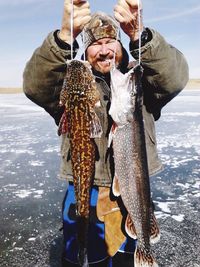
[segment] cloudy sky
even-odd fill
[[[1,46],[0,53],[0,87],[18,87],[22,85],[22,75],[25,64],[32,54],[34,50],[38,47],[49,32],[59,28],[61,23],[63,0],[0,0],[0,42]],[[184,53],[188,61],[190,69],[190,78],[200,78],[200,45],[200,4],[199,0],[143,0],[144,14],[144,19],[145,25],[153,28],[159,31],[165,38],[168,42],[175,46]],[[101,10],[113,15],[113,7],[118,0],[89,0],[92,12]],[[128,38],[122,36],[126,47],[128,47]]]

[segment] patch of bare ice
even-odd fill
[[[43,166],[44,165],[44,161],[36,161],[32,160],[28,162],[31,166]]]
[[[15,191],[14,193],[17,197],[21,198],[25,198],[32,194],[33,193],[29,190],[22,189],[22,190]]]

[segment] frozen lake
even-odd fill
[[[1,220],[0,225],[1,234],[0,239],[0,267],[50,266],[59,267],[59,261],[62,242],[62,233],[58,230],[62,226],[61,215],[61,208],[66,186],[65,182],[57,179],[59,166],[59,139],[53,119],[40,108],[33,104],[22,94],[14,95],[0,95],[0,112],[1,116],[0,139],[0,216]],[[160,267],[200,267],[200,141],[200,90],[196,91],[184,91],[167,105],[163,110],[161,119],[156,123],[158,147],[161,158],[165,166],[165,170],[158,175],[151,178],[153,198],[156,205],[156,213],[161,229],[161,240],[153,248]]]

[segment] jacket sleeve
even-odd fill
[[[55,40],[55,32],[51,32],[47,37],[39,48],[36,49],[31,58],[26,65],[23,75],[23,88],[24,92],[29,99],[38,105],[44,108],[55,120],[57,125],[63,112],[63,107],[59,107],[59,97],[63,82],[65,74],[66,68],[66,60],[71,58],[70,45],[68,49],[63,49],[59,47]]]
[[[188,65],[185,58],[181,52],[171,45],[167,43],[163,37],[159,33],[152,29],[147,28],[148,34],[151,36],[150,41],[141,47],[141,64],[144,68],[142,81],[144,93],[144,103],[148,111],[154,115],[155,120],[159,119],[162,107],[165,105],[183,89],[188,81],[189,76]],[[130,51],[132,55],[135,59],[139,59],[138,58],[139,49],[132,49],[132,45],[130,42]]]

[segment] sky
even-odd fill
[[[24,68],[27,62],[36,48],[41,45],[48,33],[60,28],[63,10],[63,6],[64,0],[0,0],[0,87],[21,87],[23,82],[22,76]],[[200,24],[200,4],[199,0],[143,0],[143,14],[145,26],[153,28],[161,33],[166,40],[181,51],[185,56],[189,64],[190,78],[200,78]],[[89,0],[90,6],[92,12],[103,11],[109,14],[113,15],[113,8],[118,0]],[[129,38],[123,33],[122,38],[125,48],[128,48]]]

